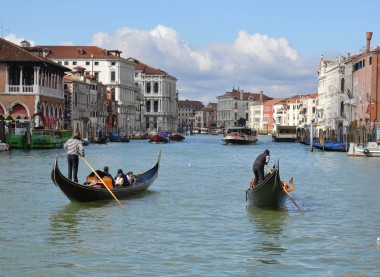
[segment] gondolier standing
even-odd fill
[[[269,164],[270,156],[270,152],[267,148],[264,152],[257,157],[253,165],[253,172],[255,176],[254,180],[254,184],[256,185],[260,183],[264,180],[264,166],[267,166],[268,162]]]
[[[79,159],[78,155],[80,155],[84,158],[84,150],[82,142],[79,140],[81,139],[79,135],[75,135],[71,138],[65,143],[63,147],[67,150],[68,154],[67,158],[68,164],[68,179],[72,180],[72,176],[74,178],[74,182],[78,182],[78,178],[77,175],[78,171]]]

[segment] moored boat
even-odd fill
[[[53,183],[58,186],[62,191],[71,201],[88,202],[102,200],[110,200],[114,198],[107,188],[103,187],[91,186],[84,184],[80,184],[72,181],[65,177],[61,172],[58,166],[58,162],[56,158],[52,171],[51,176]],[[134,195],[139,194],[145,191],[150,187],[157,177],[160,163],[161,152],[159,152],[156,164],[150,169],[140,174],[136,175],[137,181],[134,186],[113,188],[112,192],[117,199],[124,199],[130,196]]]
[[[108,138],[109,142],[128,142],[130,141],[128,137],[123,133],[119,132],[109,132],[108,134]]]
[[[272,141],[275,142],[296,142],[297,140],[297,126],[276,126],[276,128],[273,134],[272,135]]]
[[[181,141],[185,140],[185,137],[183,135],[179,134],[173,134],[171,135],[170,136],[170,140],[175,141]]]
[[[257,130],[253,128],[239,127],[231,127],[226,130],[222,139],[225,143],[226,144],[254,144],[258,141],[257,136]]]
[[[163,136],[158,134],[153,136],[149,139],[149,143],[169,143],[170,141],[170,140],[167,136]]]
[[[325,151],[345,152],[349,151],[348,150],[348,143],[344,142],[339,142],[325,141],[325,142],[321,144],[318,140],[314,140],[313,143],[313,147],[320,150]]]
[[[380,144],[376,142],[369,142],[365,144],[359,144],[351,142],[350,145],[348,153],[348,156],[355,156],[374,157],[380,157]]]
[[[279,163],[277,163],[266,177],[263,182],[258,184],[254,184],[254,186],[249,188],[246,192],[246,201],[252,206],[260,208],[269,208],[276,209],[283,208],[285,204],[287,195],[284,191],[283,183],[280,178]]]
[[[9,145],[8,144],[3,142],[0,140],[0,152],[3,151],[8,151],[9,149]]]

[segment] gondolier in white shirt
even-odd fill
[[[77,175],[78,171],[79,159],[78,155],[80,155],[84,158],[84,150],[83,145],[80,139],[81,139],[79,134],[75,135],[66,142],[63,147],[67,150],[68,154],[67,158],[68,164],[68,177],[70,180],[74,179],[74,182],[78,182],[78,178]]]

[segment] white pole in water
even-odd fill
[[[310,130],[310,151],[313,152],[313,122],[314,120],[311,121]]]

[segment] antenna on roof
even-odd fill
[[[8,34],[10,30],[8,29],[4,29],[4,26],[2,22],[1,24],[1,28],[0,26],[1,30],[1,38],[3,38],[4,32],[4,30],[8,32]]]

